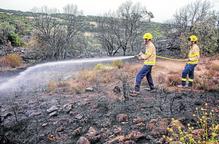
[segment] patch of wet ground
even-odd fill
[[[8,142],[15,143],[41,144],[50,143],[63,143],[68,144],[77,143],[80,137],[85,141],[96,144],[109,143],[130,143],[147,144],[159,143],[159,140],[162,136],[163,132],[159,132],[159,128],[154,134],[148,127],[148,123],[153,119],[170,119],[173,117],[180,119],[183,124],[194,121],[192,114],[196,107],[202,106],[206,103],[213,107],[218,108],[219,102],[219,92],[208,92],[200,93],[188,91],[177,93],[173,93],[158,90],[154,93],[144,91],[139,97],[128,97],[128,99],[122,100],[120,94],[116,99],[106,95],[104,92],[99,91],[80,94],[70,95],[59,93],[54,94],[44,93],[18,94],[14,97],[1,102],[1,131],[1,139],[5,138]],[[119,135],[126,136],[125,140],[116,139]]]

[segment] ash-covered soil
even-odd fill
[[[169,124],[172,118],[178,118],[185,126],[188,122],[195,123],[192,113],[196,107],[200,107],[206,103],[213,108],[218,110],[219,100],[219,96],[218,92],[196,92],[187,89],[174,93],[159,89],[153,93],[142,90],[141,96],[135,97],[126,96],[124,98],[122,93],[118,93],[113,96],[103,90],[96,90],[79,94],[68,94],[60,92],[52,93],[45,92],[41,93],[21,94],[18,93],[12,98],[1,101],[1,114],[0,112],[1,120],[0,139],[1,143],[10,143],[17,144],[21,143],[28,144],[44,144],[48,143],[79,144],[101,144],[105,143],[146,144],[161,143],[159,141],[164,133],[166,135],[166,128]]]

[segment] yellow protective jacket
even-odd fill
[[[151,42],[149,42],[146,46],[146,51],[144,55],[142,55],[142,57],[145,61],[144,62],[145,65],[155,65],[156,61],[156,49],[153,43]]]
[[[190,48],[188,56],[189,60],[190,61],[186,63],[189,64],[197,64],[199,62],[200,56],[200,50],[198,46],[196,45],[198,44],[193,44]]]

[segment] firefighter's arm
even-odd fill
[[[151,56],[153,52],[153,50],[150,46],[145,54],[142,53],[140,56],[143,60],[147,60],[150,56],[151,58]]]

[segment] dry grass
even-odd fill
[[[166,82],[167,86],[176,86],[180,84],[181,84],[181,74],[176,72],[169,72],[167,75]]]
[[[157,82],[160,84],[164,84],[166,81],[165,77],[166,77],[164,73],[160,73],[157,77]]]
[[[140,70],[143,64],[133,64],[135,65],[127,64],[122,64],[122,67],[120,62],[115,62],[111,64],[97,64],[94,68],[90,69],[82,70],[79,73],[75,78],[75,76],[68,80],[54,84],[54,82],[49,82],[48,88],[50,91],[54,91],[54,89],[62,89],[67,92],[74,93],[83,93],[87,87],[94,87],[99,89],[99,86],[104,87],[106,90],[118,84],[121,84],[121,81],[125,79],[129,84],[130,86],[134,84],[135,81],[134,78],[139,70]],[[208,61],[207,63],[200,63],[195,71],[194,89],[208,91],[215,90],[219,89],[219,78],[218,63]],[[171,69],[169,65],[165,67],[162,66],[166,63],[162,62],[152,69],[153,78],[158,87],[161,86],[167,89],[174,89],[175,91],[175,86],[181,84],[181,75],[184,65],[180,65],[171,63]],[[148,84],[145,78],[142,82],[142,85]],[[172,69],[172,65],[173,67],[176,65],[175,69]],[[212,63],[209,66],[208,63]]]
[[[80,71],[78,76],[81,80],[82,81],[91,82],[95,82],[97,78],[97,70],[93,69],[95,70],[89,69],[88,70],[84,70]]]
[[[9,67],[13,68],[18,67],[22,65],[23,61],[21,57],[22,56],[20,56],[17,54],[9,54],[9,55],[1,57],[0,60],[0,67]]]
[[[85,88],[87,87],[87,83],[83,81],[73,80],[67,82],[67,86],[65,88],[66,91],[72,93],[80,94],[80,93],[84,92]]]
[[[58,88],[58,85],[56,81],[49,81],[47,89],[49,92],[53,92],[57,90],[56,89]]]
[[[124,64],[122,60],[116,60],[112,62],[112,66],[120,69],[121,68],[123,68]]]
[[[111,70],[115,68],[112,66],[113,65],[108,64],[95,64],[97,65],[93,68],[96,70]]]
[[[219,71],[219,60],[214,60],[216,61],[213,61],[211,65],[211,69],[215,71]]]

